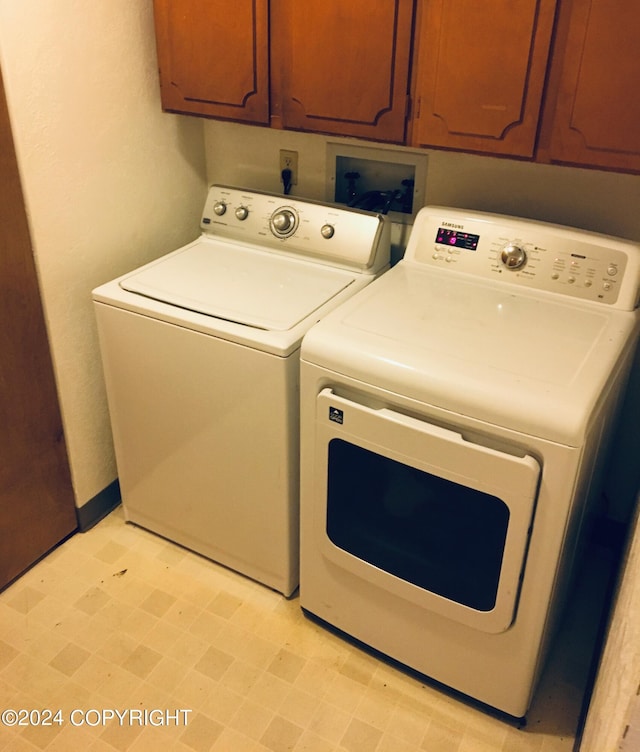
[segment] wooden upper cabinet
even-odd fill
[[[550,123],[549,158],[554,161],[640,172],[640,97],[637,92],[640,81],[640,53],[638,49],[638,32],[640,28],[640,2],[636,0],[574,0],[560,20],[557,45],[560,81],[551,81],[556,85],[557,95],[550,108]]]
[[[162,106],[166,110],[262,124],[269,124],[269,97],[268,0],[235,0],[231,5],[225,0],[154,0],[154,12],[161,87]]]
[[[447,147],[464,150],[527,157],[533,156],[557,0],[430,0],[421,4],[422,11],[417,32],[418,52],[414,92],[416,107],[411,141],[414,145]]]
[[[404,139],[408,110],[409,78],[414,0],[303,0],[272,0],[271,33],[272,77],[272,115],[282,127],[402,143]]]

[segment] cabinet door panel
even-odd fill
[[[224,0],[154,0],[154,6],[163,109],[265,124],[269,122],[268,15],[268,0],[235,0],[232,7]]]
[[[414,0],[351,0],[345,3],[334,0],[272,0],[272,56],[275,78],[273,109],[281,102],[281,119],[284,127],[403,142],[407,107],[409,65]]]
[[[419,102],[419,113],[414,124],[413,141],[418,145],[439,146],[531,157],[534,147],[555,8],[555,0],[483,0],[433,0],[425,4],[419,30],[420,48],[415,94]]]
[[[637,85],[640,80],[640,58],[635,31],[640,30],[640,4],[635,0],[574,0],[564,55],[564,61],[555,112],[550,147],[550,158],[560,161],[640,171],[640,99],[637,94]]]

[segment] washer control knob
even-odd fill
[[[247,218],[249,214],[249,210],[244,206],[238,206],[235,210],[235,215],[238,220],[242,221]]]
[[[272,230],[277,236],[284,237],[293,233],[295,229],[297,219],[293,210],[285,208],[276,211],[271,218],[271,226]]]
[[[214,204],[213,209],[214,213],[218,216],[221,216],[225,214],[227,208],[226,204],[222,201],[218,201]]]
[[[503,247],[500,257],[502,262],[508,269],[515,270],[521,268],[526,263],[527,257],[525,250],[520,246],[513,243],[509,243]]]
[[[335,229],[333,225],[329,224],[324,224],[320,231],[323,238],[328,239],[332,238],[335,233]]]

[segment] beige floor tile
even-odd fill
[[[198,714],[189,724],[186,730],[180,735],[180,741],[196,752],[209,752],[224,729],[221,724],[204,715]]]
[[[281,716],[276,716],[272,718],[260,741],[263,745],[273,752],[281,752],[284,750],[293,750],[303,732],[302,728],[292,723]]]
[[[116,708],[119,706],[129,707],[134,705],[138,696],[138,689],[142,683],[140,679],[116,665],[111,665],[108,673],[105,679],[98,688],[96,694],[103,699],[102,707]]]
[[[230,723],[231,719],[235,716],[244,700],[242,695],[227,687],[219,683],[213,689],[209,695],[204,706],[204,711],[206,715],[226,726]]]
[[[292,651],[282,648],[276,655],[268,667],[268,671],[278,677],[288,682],[293,683],[301,672],[306,662],[306,660]]]
[[[116,542],[109,541],[93,554],[95,557],[106,563],[113,564],[124,556],[127,552],[127,548]]]
[[[170,694],[181,682],[190,670],[187,666],[171,658],[164,656],[150,672],[147,678],[148,683]]]
[[[12,597],[9,597],[6,602],[7,605],[22,614],[27,614],[35,608],[46,595],[40,591],[30,586],[24,586],[16,590]]]
[[[519,729],[369,655],[303,616],[297,597],[289,599],[125,521],[120,508],[87,533],[72,537],[0,595],[0,706],[7,708],[59,708],[66,722],[54,728],[0,729],[0,749],[15,752],[208,752],[434,752],[571,752],[588,666],[581,640],[569,640],[568,649],[557,650],[543,690],[535,697],[527,728]],[[185,724],[161,728],[131,722],[73,726],[68,719],[74,709],[83,713],[90,709],[187,712]],[[573,628],[582,630],[582,612],[576,612]]]
[[[216,682],[198,671],[191,670],[171,693],[172,698],[183,708],[192,708],[194,711],[203,712],[209,696],[216,686]]]
[[[279,712],[283,717],[304,728],[308,727],[317,709],[318,702],[317,698],[292,686],[280,705]]]
[[[234,657],[214,646],[210,646],[201,658],[195,665],[196,670],[217,681],[221,679],[224,674],[234,661]]]
[[[14,659],[16,658],[19,653],[20,652],[10,645],[0,640],[0,671],[8,664]]]
[[[87,650],[73,643],[67,643],[63,649],[49,662],[51,666],[67,676],[71,677],[83,664],[91,655]]]
[[[142,679],[147,678],[150,673],[162,659],[162,655],[142,644],[138,644],[135,648],[122,663],[122,667],[133,674]]]
[[[308,727],[312,731],[319,736],[337,745],[345,734],[351,720],[350,714],[323,701],[320,701]]]
[[[228,727],[223,729],[211,748],[211,752],[256,752],[256,741],[236,730]]]
[[[86,729],[67,725],[61,729],[60,733],[50,742],[46,748],[47,752],[80,752],[85,750],[89,750],[96,740],[95,734]]]
[[[290,685],[285,681],[269,673],[261,673],[249,692],[248,697],[263,706],[274,712],[278,711],[286,700],[289,693]]]
[[[240,706],[230,722],[231,727],[257,741],[261,740],[269,725],[273,718],[273,712],[266,708],[250,700],[245,700]]]
[[[154,589],[140,605],[141,608],[157,617],[161,617],[165,615],[168,610],[173,606],[177,599],[176,597],[160,589]]]
[[[75,607],[89,615],[93,615],[99,611],[104,605],[110,601],[110,597],[101,587],[92,586],[75,602]]]
[[[61,727],[57,725],[47,726],[38,725],[34,724],[22,730],[19,736],[24,740],[32,744],[37,748],[42,750],[47,749],[49,745],[53,743],[58,736],[62,731]]]
[[[219,635],[225,624],[225,620],[208,611],[199,611],[193,620],[187,625],[187,629],[191,634],[204,640],[209,643],[217,643]]]
[[[104,729],[100,734],[100,739],[106,742],[120,752],[126,752],[140,735],[144,733],[144,727],[135,724],[121,723],[112,720],[105,725]]]
[[[40,707],[45,707],[49,699],[64,679],[64,675],[45,663],[22,652],[2,671],[1,676],[11,685],[15,687],[18,691],[26,693],[35,700],[37,700]]]
[[[352,752],[369,752],[376,749],[382,737],[382,732],[378,729],[356,718],[352,718],[346,731],[341,740],[341,746]]]
[[[390,727],[391,721],[397,711],[397,706],[389,701],[383,694],[370,688],[366,688],[362,694],[360,699],[354,711],[354,717],[379,729],[384,732]],[[416,724],[422,729],[424,725],[423,719],[412,717]]]
[[[335,752],[335,745],[331,742],[323,738],[312,732],[307,730],[302,733],[294,748],[294,752]]]
[[[113,668],[113,665],[99,656],[92,654],[79,668],[74,675],[74,680],[83,687],[93,693],[97,691],[100,687],[109,677]]]
[[[225,591],[224,591],[217,594],[211,601],[208,606],[208,610],[225,619],[230,619],[242,604],[242,599]]]

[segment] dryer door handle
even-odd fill
[[[429,422],[426,418],[416,417],[389,407],[367,405],[362,402],[337,394],[332,388],[326,387],[320,391],[318,405],[330,404],[328,420],[340,425],[343,430],[392,449],[403,444],[401,440],[413,436],[419,441],[419,437],[443,443],[448,448],[445,453],[448,461],[456,456],[465,457],[465,462],[452,462],[457,469],[461,466],[471,473],[470,457],[475,456],[481,464],[492,461],[503,463],[508,459],[507,466],[515,468],[518,475],[518,486],[522,481],[519,468],[524,468],[526,473],[531,473],[531,480],[527,487],[527,495],[535,493],[539,472],[539,463],[519,447],[513,446],[506,451],[497,449],[472,439],[468,439],[460,432]],[[516,479],[503,470],[500,474],[501,481],[510,486]]]

